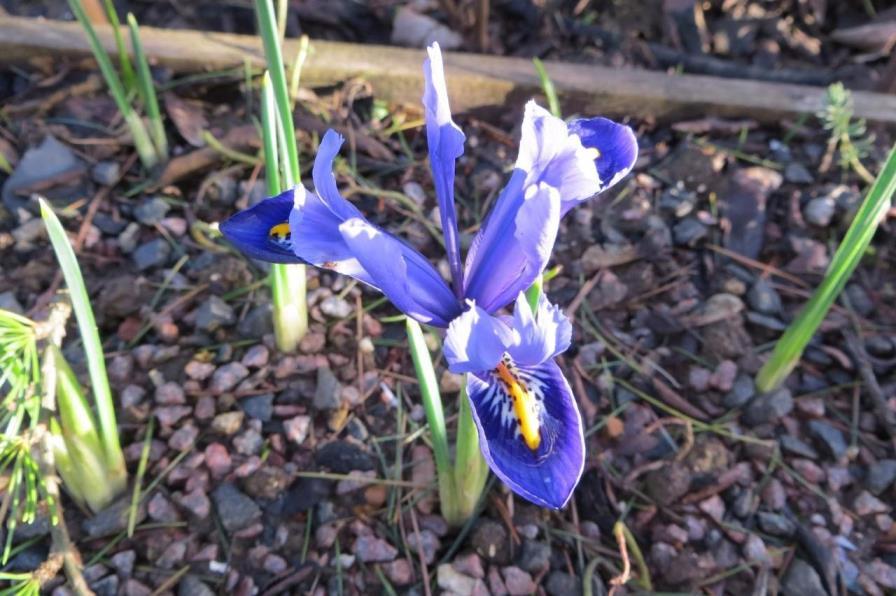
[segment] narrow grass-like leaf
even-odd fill
[[[546,97],[551,114],[559,118],[561,117],[561,110],[558,97],[555,86],[549,76],[543,63],[539,58],[535,57],[532,61],[537,72],[542,89]]]
[[[166,160],[168,155],[168,145],[163,121],[161,115],[158,101],[148,60],[143,48],[136,19],[132,13],[128,13],[127,20],[136,64],[140,94],[150,123],[150,131],[159,159]]]
[[[69,5],[72,11],[85,31],[88,42],[112,96],[130,131],[137,152],[144,167],[151,168],[158,163],[158,157],[142,120],[129,103],[125,89],[119,77],[112,64],[109,56],[99,39],[83,8],[80,0],[69,0]]]
[[[864,255],[877,229],[878,224],[890,208],[893,195],[896,190],[896,146],[894,146],[883,167],[866,196],[846,234],[832,259],[825,277],[804,308],[778,341],[771,356],[759,372],[756,379],[757,388],[765,392],[778,388],[797,364],[804,350]]]
[[[148,462],[151,449],[155,418],[151,417],[147,426],[138,467],[135,478],[128,518],[127,534],[129,538],[133,536],[136,525],[141,495],[142,484]]]
[[[120,20],[112,0],[104,0],[105,11],[112,27],[119,59],[119,65],[124,86],[127,90],[131,91],[136,90],[136,83],[135,74],[128,55],[121,30]]]
[[[301,78],[301,73],[309,53],[310,41],[308,35],[302,35],[299,42],[299,47],[294,62],[290,80],[289,94],[294,106],[298,98]]]
[[[104,353],[88,294],[75,255],[65,231],[52,209],[44,199],[40,199],[41,212],[52,245],[69,291],[73,310],[76,318],[86,357],[99,424],[99,429],[110,473],[126,478],[126,470],[120,445],[113,399],[106,370]]]
[[[255,4],[259,28],[259,33],[262,38],[274,96],[281,128],[285,131],[286,161],[289,167],[292,180],[296,181],[300,180],[299,161],[292,114],[281,49],[275,20],[272,0],[256,0]]]
[[[459,512],[454,475],[450,458],[442,400],[432,361],[420,324],[409,317],[406,320],[406,330],[410,351],[419,385],[425,412],[430,431],[430,435],[437,472],[442,515],[450,525],[458,525],[464,521]]]

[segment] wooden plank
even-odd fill
[[[672,75],[660,72],[548,61],[546,66],[569,112],[666,120],[710,115],[771,120],[817,111],[824,103],[824,89],[816,87],[691,75]],[[378,97],[395,102],[418,103],[422,93],[422,50],[315,40],[303,73],[303,83],[311,85],[331,84],[360,76],[369,81]],[[458,112],[487,108],[516,109],[522,102],[541,92],[533,66],[527,59],[448,52],[445,63],[452,106]],[[168,30],[140,27],[145,49],[153,61],[181,73],[240,67],[245,63],[264,66],[260,40],[253,36],[182,30]],[[77,23],[4,16],[0,16],[0,62],[10,63],[44,55],[89,56],[89,47]],[[853,93],[856,116],[879,122],[896,124],[896,96],[858,91]],[[96,28],[108,50],[115,51],[110,28]],[[287,41],[284,54],[288,61],[296,55],[297,41]]]

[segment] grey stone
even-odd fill
[[[840,430],[821,420],[812,420],[808,422],[808,427],[813,436],[817,438],[829,453],[836,459],[841,458],[846,452],[848,446],[842,433]]]
[[[90,587],[97,596],[117,596],[120,581],[117,575],[109,575],[92,583]]]
[[[537,541],[528,540],[524,542],[517,564],[520,568],[528,572],[535,574],[549,567],[550,563],[551,549],[549,545],[545,543]]]
[[[128,577],[132,574],[136,558],[136,550],[128,549],[130,550],[121,551],[112,556],[110,559],[112,565],[121,576]]]
[[[103,186],[111,186],[116,183],[120,176],[120,166],[118,162],[114,161],[102,161],[96,163],[91,169],[91,178],[97,183]]]
[[[874,309],[874,304],[864,289],[859,285],[855,283],[851,283],[846,286],[845,290],[851,306],[857,313],[863,316],[868,316]]]
[[[384,540],[372,535],[361,535],[355,542],[353,549],[353,553],[357,556],[359,560],[366,563],[373,562],[386,562],[394,560],[398,553],[396,548]]]
[[[312,403],[315,408],[319,410],[332,410],[336,409],[340,406],[341,402],[340,398],[342,387],[334,373],[327,367],[318,368],[317,379],[317,383]]]
[[[211,495],[219,518],[224,528],[229,532],[236,532],[249,526],[261,517],[261,511],[256,503],[232,484],[226,483],[217,487]]]
[[[354,470],[366,471],[374,469],[374,458],[361,447],[353,443],[346,441],[337,440],[326,444],[316,450],[315,461],[319,466],[325,467],[336,473],[345,474]]]
[[[320,305],[321,312],[330,317],[340,319],[345,318],[351,315],[354,309],[350,303],[344,299],[336,296],[329,296],[322,301]]]
[[[156,238],[137,247],[133,252],[132,257],[138,270],[143,271],[164,265],[170,256],[172,251],[171,247],[165,239],[161,238]]]
[[[806,167],[801,164],[796,162],[792,162],[785,167],[784,177],[787,182],[798,184],[807,184],[814,181],[812,174],[808,171]]]
[[[165,200],[156,197],[141,202],[135,207],[133,213],[136,220],[145,225],[153,225],[157,224],[163,219],[170,209],[170,205]]]
[[[178,596],[215,596],[215,592],[197,577],[188,573],[181,580],[178,585]]]
[[[209,332],[213,332],[223,326],[227,326],[233,324],[236,318],[232,307],[219,297],[212,295],[197,308],[195,323],[197,328]]]
[[[675,225],[672,230],[674,240],[677,245],[688,246],[694,246],[698,241],[706,236],[708,232],[707,227],[698,220],[692,217],[687,217]]]
[[[759,278],[752,286],[747,294],[747,299],[748,303],[752,309],[761,313],[774,315],[781,312],[782,304],[780,296],[767,279],[763,278]]]
[[[17,298],[14,291],[11,290],[0,293],[0,308],[17,314],[24,314],[24,309]]]
[[[772,392],[760,395],[752,400],[744,412],[744,419],[747,424],[756,425],[775,421],[791,412],[793,408],[793,399],[790,390],[786,388],[780,388]]]
[[[36,183],[59,177],[65,174],[83,171],[85,167],[79,158],[64,144],[59,141],[53,136],[48,134],[38,147],[27,150],[3,185],[2,190],[2,201],[9,211],[14,213],[20,208],[26,207],[30,203],[28,199],[18,195],[16,191],[31,187]],[[32,204],[35,209],[37,204]]]
[[[545,586],[547,593],[551,596],[577,596],[582,593],[582,589],[581,582],[574,576],[568,573],[557,571],[549,573]]]
[[[453,568],[450,564],[446,563],[438,566],[437,571],[437,582],[439,587],[445,592],[442,593],[462,595],[472,594],[476,583],[476,579],[460,573]]]
[[[273,333],[272,312],[272,307],[270,303],[265,303],[252,308],[249,312],[237,325],[237,332],[241,337],[246,338],[258,339]]]
[[[124,498],[107,507],[82,523],[82,528],[89,538],[103,537],[118,533],[127,528],[128,521],[131,509],[129,498]],[[146,517],[147,513],[145,504],[141,504],[137,510],[136,520],[139,525]]]
[[[836,211],[836,203],[831,197],[826,196],[815,198],[809,201],[805,206],[803,210],[804,217],[810,224],[821,227],[825,227],[829,225]]]
[[[754,325],[773,331],[782,331],[786,328],[786,324],[781,320],[775,317],[752,311],[746,313],[746,319]]]
[[[138,237],[140,230],[140,226],[135,222],[130,222],[118,235],[117,240],[121,251],[125,253],[131,253],[136,249]]]
[[[46,229],[42,219],[38,218],[34,218],[27,221],[15,228],[11,233],[15,242],[14,249],[18,252],[26,252],[34,249],[37,245],[38,241],[46,237]]]
[[[263,422],[267,422],[271,420],[273,412],[273,403],[274,395],[269,393],[247,397],[240,400],[239,404],[248,417],[257,419]]]
[[[869,467],[866,479],[866,485],[871,492],[878,495],[884,492],[896,479],[896,459],[883,459],[874,463]]]
[[[794,523],[786,517],[782,515],[768,512],[760,512],[757,516],[759,528],[764,532],[774,536],[785,537],[790,537],[795,533],[796,527]]]
[[[818,574],[810,564],[796,557],[792,562],[782,582],[782,592],[783,596],[824,596],[829,593],[824,587]]]
[[[728,408],[737,408],[741,407],[754,397],[756,389],[752,376],[742,374],[737,376],[731,390],[725,396],[722,403]]]
[[[213,393],[218,394],[224,393],[233,389],[238,383],[249,375],[248,369],[239,362],[231,362],[216,369],[212,376],[209,388]]]
[[[818,458],[818,453],[814,448],[800,439],[789,434],[783,434],[778,439],[780,446],[784,452],[801,457],[814,460]]]

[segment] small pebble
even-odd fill
[[[186,403],[184,392],[180,384],[172,382],[166,382],[156,388],[155,397],[156,404],[165,405],[178,405]]]
[[[510,596],[527,596],[535,593],[537,587],[530,574],[515,566],[510,566],[502,569],[502,574],[504,582]]]
[[[835,213],[836,207],[835,201],[827,196],[815,198],[809,201],[805,206],[803,210],[803,216],[810,224],[821,227],[827,227],[830,223]]]
[[[320,311],[331,318],[340,319],[346,318],[352,314],[354,310],[353,306],[346,300],[335,296],[329,296],[320,303]]]
[[[258,344],[249,348],[241,360],[241,363],[245,366],[251,368],[260,368],[268,364],[270,354],[268,348],[262,344]]]
[[[152,226],[159,223],[169,210],[170,206],[165,200],[156,197],[151,199],[141,201],[134,209],[134,217],[141,223],[145,225]]]
[[[209,388],[212,392],[218,395],[230,391],[241,381],[249,375],[248,369],[239,362],[232,362],[222,366],[215,370],[210,383]]]
[[[858,516],[863,516],[880,513],[889,513],[890,507],[879,499],[871,494],[867,491],[862,491],[855,499],[853,503],[853,509]]]
[[[288,439],[298,445],[303,444],[308,436],[311,425],[311,418],[306,415],[300,415],[284,421],[283,425],[285,434]]]
[[[219,433],[229,436],[238,432],[241,427],[245,415],[242,410],[226,412],[216,415],[212,421],[212,429]]]
[[[371,535],[359,536],[353,547],[353,552],[361,562],[367,563],[378,562],[386,562],[391,561],[396,558],[398,552],[396,548],[384,540]]]

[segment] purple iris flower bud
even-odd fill
[[[398,309],[418,321],[447,329],[444,351],[451,371],[467,374],[468,393],[483,455],[493,471],[515,492],[539,505],[558,509],[567,503],[584,467],[584,443],[581,418],[571,390],[554,358],[569,346],[572,326],[560,310],[542,297],[534,312],[522,294],[547,267],[562,217],[575,205],[613,186],[631,170],[637,158],[638,145],[631,128],[603,118],[581,119],[566,123],[530,101],[525,108],[519,152],[513,173],[477,234],[462,266],[454,197],[455,160],[463,154],[464,135],[451,118],[441,52],[434,43],[424,64],[425,86],[423,98],[429,155],[451,276],[451,287],[421,253],[369,220],[338,192],[332,164],[344,140],[332,130],[324,134],[313,168],[314,193],[300,185],[237,214],[221,225],[222,234],[249,257],[278,263],[303,262],[348,275],[383,292]],[[515,300],[513,316],[497,313]]]

